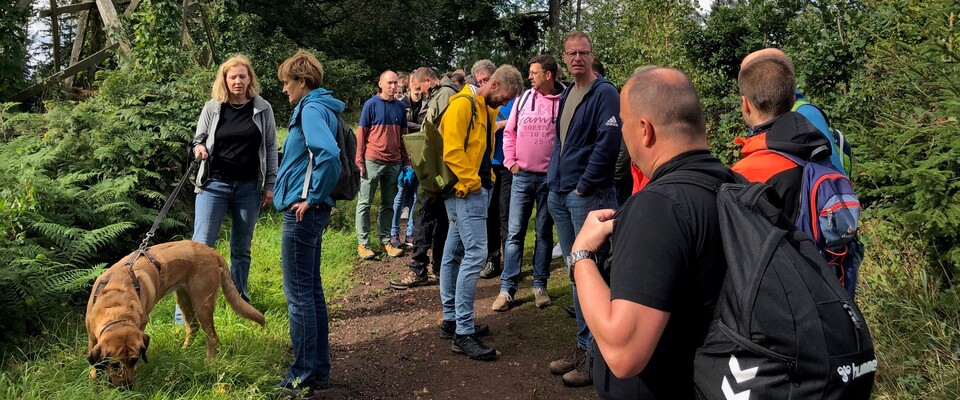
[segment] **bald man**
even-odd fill
[[[804,117],[822,133],[830,143],[834,143],[834,137],[829,127],[826,116],[820,108],[809,102],[799,90],[798,88],[794,87],[794,93],[795,99],[791,110],[800,114]],[[779,59],[788,64],[793,71],[794,65],[789,57],[782,50],[775,48],[765,48],[749,54],[743,59],[740,66],[741,70],[749,63],[761,57],[771,57]],[[843,162],[843,149],[833,146],[830,157],[831,164],[839,171],[845,174],[849,174],[849,165],[845,166]]]
[[[390,243],[390,233],[393,216],[393,203],[397,190],[397,179],[402,167],[411,165],[401,137],[408,132],[405,108],[402,102],[394,97],[399,80],[395,72],[388,70],[381,73],[378,85],[380,92],[365,102],[361,112],[357,136],[357,151],[355,161],[361,171],[361,182],[356,211],[356,228],[358,239],[358,256],[365,260],[373,259],[376,255],[370,244],[370,221],[369,210],[378,186],[381,191],[381,202],[378,215],[378,233],[381,249],[393,258],[403,255],[403,249]]]
[[[650,181],[646,187],[628,200],[618,211],[607,209],[590,212],[573,246],[570,261],[581,309],[594,338],[594,385],[601,398],[626,399],[694,399],[693,361],[695,352],[706,336],[726,271],[715,194],[694,185],[666,182],[661,179],[681,171],[696,171],[719,183],[736,181],[735,175],[709,152],[704,120],[698,94],[691,81],[679,70],[656,67],[645,67],[637,71],[628,81],[621,94],[620,103],[623,136],[632,160]],[[595,254],[609,237],[612,244],[611,269],[603,275],[595,262]]]

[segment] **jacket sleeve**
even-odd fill
[[[619,95],[612,85],[604,83],[602,87],[597,88],[597,119],[592,122],[596,124],[597,137],[594,148],[586,168],[577,185],[577,191],[581,194],[591,194],[599,189],[599,184],[606,178],[614,174],[622,137],[619,101]]]
[[[443,138],[443,160],[458,179],[454,187],[458,197],[463,197],[468,193],[481,189],[481,183],[477,173],[478,167],[472,164],[468,158],[463,144],[468,134],[469,124],[472,117],[472,109],[470,99],[463,97],[450,104],[443,116],[441,124],[441,134]]]
[[[205,103],[199,117],[194,139],[193,138],[192,144],[194,147],[201,144],[205,144],[207,138],[212,117],[212,111],[208,104]]]
[[[517,163],[516,150],[516,146],[518,122],[518,108],[520,101],[519,100],[513,102],[512,108],[503,133],[503,147],[504,159],[503,164],[507,169],[511,169]]]
[[[330,196],[339,179],[340,169],[339,154],[340,150],[336,142],[335,131],[337,123],[334,114],[330,110],[322,109],[320,105],[308,104],[302,111],[301,118],[303,132],[307,148],[312,155],[314,168],[311,174],[306,199],[309,205],[314,206],[318,205]]]
[[[266,119],[265,129],[266,153],[266,170],[264,186],[264,191],[268,190],[273,191],[276,179],[278,168],[278,158],[276,134],[276,126],[274,113],[271,107],[264,111]]]

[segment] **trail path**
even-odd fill
[[[386,257],[381,261],[361,261],[353,272],[358,283],[345,298],[332,301],[336,309],[331,318],[331,344],[333,371],[330,389],[322,392],[322,399],[583,399],[597,398],[592,387],[574,389],[565,387],[558,376],[551,375],[546,367],[548,361],[560,357],[574,341],[576,325],[563,308],[571,304],[572,296],[561,268],[552,270],[549,291],[554,303],[541,311],[534,306],[528,266],[514,307],[508,312],[493,312],[490,308],[499,291],[499,279],[479,280],[475,315],[478,323],[489,324],[493,334],[483,340],[501,353],[496,361],[486,362],[471,360],[450,350],[450,342],[439,337],[438,324],[441,319],[438,285],[434,285],[399,291],[390,288],[388,282],[405,270],[409,257],[390,259]]]

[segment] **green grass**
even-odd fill
[[[263,398],[273,391],[289,364],[291,356],[286,304],[281,287],[282,276],[280,264],[281,214],[268,212],[261,216],[253,242],[250,290],[253,303],[266,316],[267,326],[263,329],[233,313],[222,298],[218,303],[215,320],[220,343],[216,360],[210,364],[205,363],[204,333],[200,333],[187,349],[180,348],[184,333],[183,328],[173,324],[174,297],[170,296],[159,302],[153,312],[146,332],[151,335],[150,362],[138,367],[134,389],[129,391],[114,390],[101,383],[92,386],[88,380],[89,365],[85,357],[87,333],[83,325],[82,312],[69,316],[20,349],[21,353],[12,355],[0,364],[0,399],[71,399],[86,398],[109,399],[212,399]],[[355,234],[329,229],[324,235],[322,266],[323,287],[328,300],[342,296],[353,284],[351,273],[355,259]],[[217,248],[228,258],[227,246],[222,239]]]
[[[893,226],[877,221],[867,221],[863,230],[867,256],[860,270],[861,276],[857,299],[871,330],[878,357],[878,368],[874,399],[960,399],[960,299],[957,288],[944,289],[935,274],[930,272],[919,239],[905,240]]]

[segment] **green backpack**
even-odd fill
[[[404,144],[423,192],[430,195],[442,195],[451,191],[458,179],[443,160],[443,139],[439,127],[439,123],[436,124],[428,118],[423,123],[421,131],[403,136]],[[472,112],[467,134],[472,130],[477,113],[477,104],[473,96],[461,93],[450,97],[447,107],[457,98],[464,97],[470,99]],[[436,116],[436,121],[441,121],[446,107]],[[464,148],[466,148],[469,135],[464,137]]]

